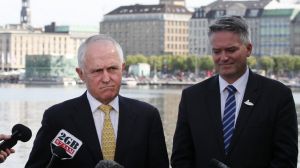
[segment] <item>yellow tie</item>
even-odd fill
[[[116,145],[114,131],[114,129],[113,129],[110,117],[110,112],[112,108],[110,105],[102,105],[98,108],[105,113],[104,121],[103,125],[102,136],[102,148],[103,158],[106,160],[114,160],[115,151]]]

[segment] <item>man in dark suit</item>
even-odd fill
[[[225,16],[220,18],[213,24],[209,28],[209,36],[212,49],[212,55],[218,75],[212,77],[195,85],[183,90],[179,108],[178,120],[173,142],[173,152],[171,158],[171,164],[173,168],[204,168],[217,166],[211,159],[215,159],[223,163],[232,168],[273,168],[278,167],[293,168],[297,168],[298,141],[297,119],[294,102],[291,90],[279,82],[267,78],[254,73],[247,67],[247,59],[250,55],[252,50],[252,46],[249,39],[248,26],[243,18],[235,16]]]
[[[120,46],[116,41],[109,37],[104,35],[96,35],[87,39],[80,47],[78,53],[78,60],[79,66],[76,70],[79,76],[86,83],[87,91],[81,96],[61,103],[53,106],[46,110],[43,117],[42,125],[37,134],[26,168],[37,168],[46,167],[51,158],[50,143],[60,130],[64,129],[82,141],[82,145],[73,159],[58,161],[53,166],[59,168],[63,167],[78,168],[94,168],[97,163],[101,160],[113,160],[127,168],[168,168],[169,164],[164,136],[162,125],[158,110],[154,107],[144,102],[124,97],[119,95],[119,91],[121,84],[122,72],[125,66],[122,50]],[[111,110],[106,111],[103,105]]]

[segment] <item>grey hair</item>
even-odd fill
[[[78,66],[81,68],[85,67],[84,66],[84,56],[85,58],[87,48],[91,43],[104,41],[111,42],[112,42],[115,47],[119,57],[120,57],[121,62],[124,63],[124,60],[123,51],[119,43],[111,37],[107,35],[101,34],[97,34],[99,35],[95,35],[88,38],[81,44],[78,50],[77,58],[78,60]]]
[[[228,31],[233,32],[239,35],[240,37],[241,42],[246,45],[250,43],[251,43],[250,37],[249,36],[249,32],[248,25],[244,19],[240,16],[223,16],[219,18],[218,18],[213,24],[209,26],[209,32],[208,34],[210,38],[212,34],[216,32],[224,31]]]

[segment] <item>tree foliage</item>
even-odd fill
[[[207,71],[208,70],[213,70],[214,66],[213,60],[211,56],[201,56],[201,57],[193,55],[184,56],[180,55],[155,55],[151,56],[137,55],[130,55],[126,57],[126,68],[133,64],[142,63],[146,63],[150,64],[152,70],[156,69],[157,71],[161,71],[167,73],[172,73],[180,71],[186,71],[193,72],[199,70]],[[265,56],[257,57],[251,56],[247,58],[247,64],[250,68],[254,69],[263,70],[268,74],[273,72],[278,75],[280,75],[283,73],[289,73],[293,72],[300,73],[300,56]]]

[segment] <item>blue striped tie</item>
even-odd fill
[[[234,129],[235,115],[236,107],[235,92],[237,91],[235,87],[231,85],[228,85],[226,88],[228,92],[229,93],[225,103],[225,108],[223,118],[223,130],[224,138],[225,152],[227,155],[228,151]]]

